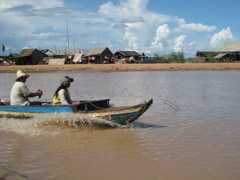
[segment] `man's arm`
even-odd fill
[[[43,93],[42,90],[38,90],[37,92],[32,92],[26,97],[31,97],[40,96],[38,97],[42,96]]]

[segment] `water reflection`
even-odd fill
[[[148,123],[135,122],[132,126],[134,128],[161,128],[166,127],[168,126],[154,124]]]

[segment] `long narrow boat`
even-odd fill
[[[138,104],[139,105],[120,107],[110,107],[109,103],[110,99],[104,99],[102,100],[85,101],[81,101],[75,105],[61,106],[53,106],[48,102],[35,102],[36,105],[28,106],[12,106],[5,104],[0,104],[0,117],[6,117],[29,118],[33,118],[36,114],[57,113],[72,113],[92,116],[123,125],[125,125],[133,122],[137,119],[150,107],[153,102],[152,98],[149,101]]]

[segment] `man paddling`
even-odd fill
[[[37,96],[41,97],[43,92],[41,91],[43,90],[39,90],[35,92],[30,92],[25,83],[27,79],[30,75],[26,74],[20,70],[18,70],[16,74],[16,81],[13,86],[11,91],[10,98],[10,105],[24,106],[28,106],[32,104],[31,103],[28,99],[28,98]]]

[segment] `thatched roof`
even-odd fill
[[[87,51],[88,50],[78,49],[48,49],[48,51],[50,51],[55,55],[66,56],[64,55],[74,54],[80,52],[84,53],[84,55]]]
[[[99,48],[94,48],[89,51],[86,55],[87,56],[92,56],[107,55],[111,55],[112,57],[112,52],[106,47],[101,47]]]
[[[127,57],[136,56],[140,56],[140,54],[135,51],[117,51],[115,54],[115,55],[119,53],[120,54],[123,56]]]
[[[25,57],[29,56],[36,50],[38,49],[24,49],[15,57]]]
[[[229,43],[225,44],[216,50],[219,51],[226,51],[224,52],[228,51],[232,51],[230,52],[236,51],[240,51],[240,42],[232,42],[234,43]]]
[[[215,56],[212,58],[218,59],[222,58],[228,54],[226,53],[220,53]]]
[[[47,50],[43,50],[40,52],[42,52],[48,56],[52,56],[57,55],[55,53],[48,49]]]
[[[87,56],[100,55],[101,55],[106,48],[107,47],[102,47],[100,48],[94,48],[90,50],[87,54]]]

